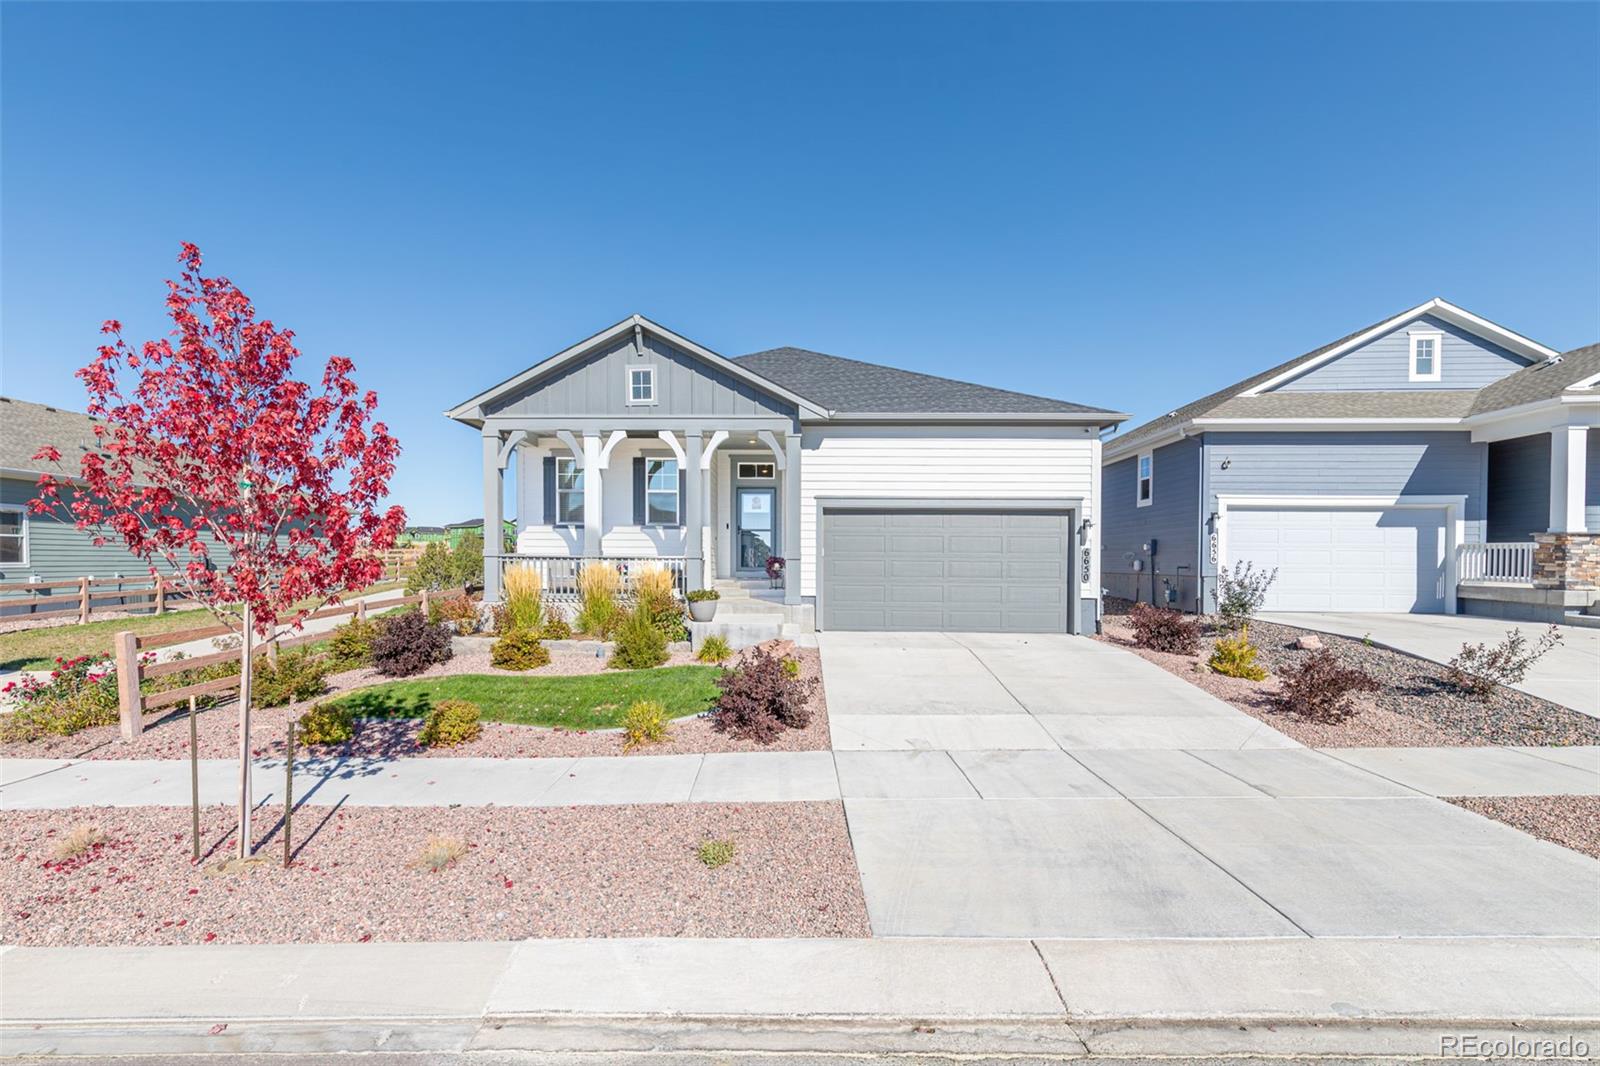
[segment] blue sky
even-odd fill
[[[275,320],[296,329],[307,358],[350,355],[405,447],[394,495],[420,523],[481,514],[476,437],[440,416],[445,407],[636,310],[728,355],[788,344],[1119,409],[1143,419],[1437,294],[1561,349],[1600,340],[1600,103],[1593,63],[1600,5],[601,5],[5,4],[1,9],[0,388],[8,395],[81,408],[74,369],[91,358],[102,319],[120,316],[135,339],[154,336],[179,240],[193,240]]]

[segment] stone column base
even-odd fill
[[[1532,581],[1535,588],[1548,589],[1600,589],[1600,533],[1539,533],[1534,535],[1535,544]]]

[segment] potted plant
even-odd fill
[[[716,589],[703,588],[689,590],[686,595],[689,613],[692,619],[699,622],[710,622],[714,617],[720,594]]]

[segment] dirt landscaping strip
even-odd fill
[[[1600,860],[1600,796],[1531,796],[1527,797],[1447,797],[1446,802],[1508,825],[1539,838]]]
[[[10,849],[4,865],[4,941],[11,944],[74,945],[503,940],[551,937],[865,937],[870,931],[841,803],[804,803],[656,805],[550,808],[300,808],[294,819],[295,860],[288,871],[281,868],[281,806],[257,809],[259,863],[222,874],[217,865],[232,854],[235,811],[222,805],[202,810],[203,860],[192,864],[188,807],[0,812],[0,832]],[[435,835],[464,844],[462,856],[437,872],[421,867],[418,856]],[[61,840],[83,824],[104,835],[75,858],[57,858]],[[732,840],[732,859],[713,868],[697,857],[702,842]]]
[[[416,743],[419,719],[359,719],[352,739],[344,745],[315,749],[317,756],[350,756],[366,759],[400,757],[524,757],[604,755],[651,755],[722,752],[827,750],[831,747],[823,685],[816,684],[810,702],[812,720],[805,730],[786,730],[771,744],[763,745],[717,733],[708,718],[694,717],[674,720],[668,741],[624,752],[620,730],[577,731],[485,721],[480,739],[451,748],[431,749]],[[0,745],[0,756],[11,758],[166,759],[189,757],[187,710],[147,718],[145,731],[132,742],[122,742],[116,726],[95,727],[66,737],[49,736],[30,743],[16,742]],[[256,756],[282,755],[288,723],[314,702],[390,680],[367,668],[330,676],[328,693],[314,701],[276,708],[256,708],[251,716]],[[594,656],[568,653],[556,655],[548,666],[518,674],[492,668],[486,652],[467,652],[415,676],[425,678],[470,674],[537,677],[605,673],[604,661]],[[197,717],[198,752],[201,758],[228,758],[238,756],[238,705],[229,701],[202,711]],[[794,651],[804,677],[821,677],[820,653],[812,647]],[[686,665],[695,661],[685,653],[675,653],[666,665]]]
[[[1378,691],[1352,698],[1358,713],[1340,723],[1319,723],[1282,712],[1273,702],[1279,672],[1314,653],[1293,646],[1306,631],[1257,620],[1250,627],[1250,639],[1259,649],[1258,662],[1274,675],[1259,683],[1223,676],[1202,667],[1211,652],[1214,635],[1203,637],[1199,656],[1167,654],[1137,647],[1123,615],[1107,616],[1102,639],[1141,656],[1306,745],[1316,747],[1410,747],[1520,745],[1555,746],[1600,744],[1600,720],[1517,690],[1503,688],[1487,703],[1464,697],[1448,683],[1446,669],[1438,664],[1354,639],[1320,633],[1316,635],[1337,659],[1364,670],[1381,685]]]

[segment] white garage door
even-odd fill
[[[1445,510],[1438,508],[1350,509],[1238,509],[1227,512],[1227,564],[1249,561],[1259,568],[1278,568],[1278,577],[1268,593],[1264,611],[1443,612],[1446,551]]]

